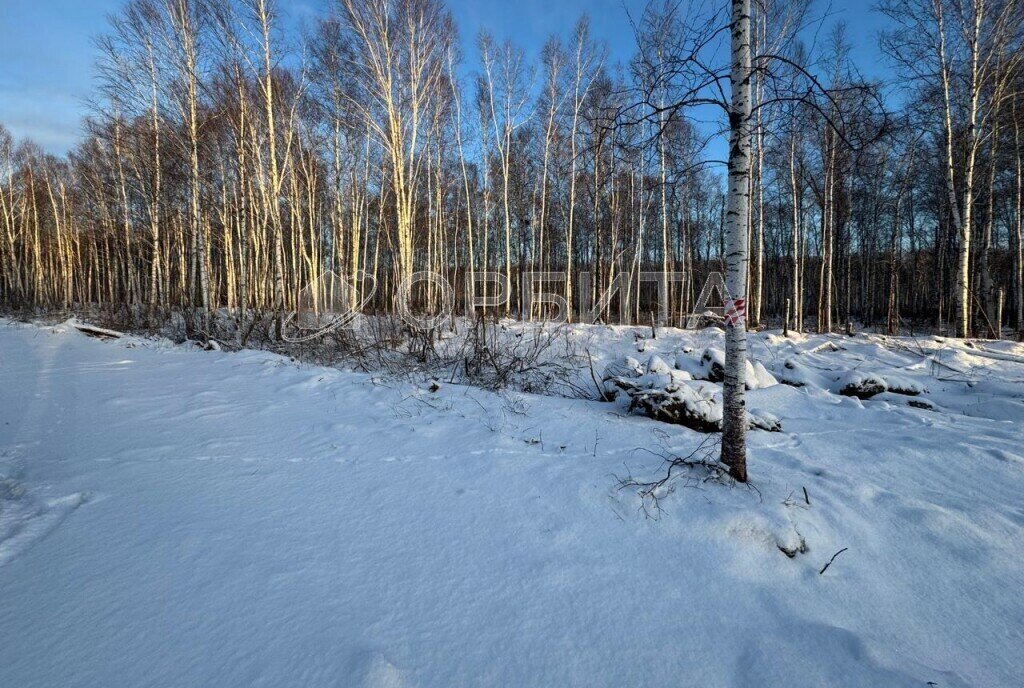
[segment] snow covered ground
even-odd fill
[[[750,404],[780,418],[783,431],[750,433],[751,488],[701,482],[701,471],[684,471],[649,519],[635,490],[617,489],[618,477],[655,479],[664,473],[663,456],[688,456],[706,435],[629,414],[616,404],[410,382],[299,364],[267,352],[205,352],[138,337],[99,342],[66,325],[43,327],[0,321],[0,685],[21,688],[87,686],[339,686],[360,688],[479,686],[1021,686],[1024,666],[1024,347],[1008,343],[961,344],[946,340],[757,335],[752,353],[773,375],[804,386],[772,385],[752,391]],[[653,353],[670,362],[684,349],[721,346],[717,333],[664,330],[656,340],[636,339],[642,329],[592,327],[572,332],[592,353],[597,371],[628,354],[644,364]],[[866,401],[835,393],[852,377],[877,376],[914,397],[888,390]]]

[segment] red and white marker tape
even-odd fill
[[[739,298],[727,300],[725,306],[725,325],[734,327],[745,323],[746,309],[744,296]]]

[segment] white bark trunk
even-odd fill
[[[731,65],[730,148],[728,164],[728,204],[726,216],[726,285],[732,307],[739,310],[745,305],[747,286],[749,194],[751,121],[751,85],[750,0],[732,0]],[[747,479],[745,435],[747,423],[744,394],[745,389],[746,337],[744,316],[726,325],[726,358],[724,388],[723,431],[721,457],[735,479],[744,483]]]
[[[1022,158],[1019,120],[1015,120],[1015,124],[1016,172],[1016,278],[1016,324],[1018,332],[1018,339],[1024,340],[1024,219],[1022,215],[1024,211],[1024,162]]]

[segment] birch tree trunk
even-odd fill
[[[448,75],[455,115],[454,127],[466,206],[465,216],[466,220],[465,233],[468,244],[466,254],[465,268],[468,272],[468,279],[474,294],[476,286],[475,273],[474,234],[472,208],[473,204],[473,198],[470,187],[470,179],[466,163],[462,131],[462,109],[461,94],[457,82],[454,52],[450,47],[447,53]],[[474,315],[472,299],[465,304],[466,313],[471,319]]]
[[[266,119],[268,155],[269,191],[266,198],[266,210],[272,231],[272,256],[275,334],[278,339],[282,338],[283,316],[285,308],[284,281],[284,240],[279,201],[283,181],[278,157],[277,142],[277,127],[274,104],[273,62],[271,44],[271,8],[265,0],[257,0],[253,8],[259,31],[262,63],[262,71],[260,87],[264,101],[264,115]]]
[[[802,290],[800,276],[801,229],[800,196],[796,166],[797,139],[795,135],[791,138],[789,161],[790,182],[792,198],[792,241],[791,248],[792,256],[791,260],[792,276],[792,305],[794,310],[793,327],[797,332],[801,332]],[[790,326],[787,321],[786,326]]]
[[[569,137],[571,157],[569,171],[568,221],[565,232],[566,267],[565,280],[565,286],[566,316],[569,322],[573,322],[573,282],[572,273],[574,268],[573,257],[573,250],[577,178],[577,142],[578,124],[583,103],[581,92],[583,73],[583,36],[578,36],[576,51],[576,63],[573,112]]]
[[[548,107],[544,137],[542,160],[542,172],[540,184],[540,206],[538,227],[534,230],[539,233],[538,245],[539,269],[543,272],[547,267],[546,262],[548,253],[545,249],[545,235],[548,218],[548,203],[551,151],[554,135],[556,118],[560,105],[558,97],[559,79],[561,71],[562,52],[558,43],[551,39],[544,47],[544,57],[547,73],[545,89],[548,100]],[[534,312],[529,312],[526,317],[531,320],[534,316]]]
[[[726,219],[726,287],[728,292],[727,313],[731,310],[737,315],[727,318],[725,340],[725,362],[723,428],[721,459],[729,468],[731,476],[742,483],[747,480],[745,435],[747,423],[744,394],[745,389],[746,340],[744,309],[746,299],[748,254],[747,233],[750,199],[749,193],[751,122],[751,85],[750,0],[732,0],[731,53],[731,71],[730,144],[728,164],[728,193]]]
[[[1024,219],[1022,215],[1024,211],[1024,163],[1021,146],[1019,114],[1014,118],[1014,138],[1016,153],[1016,210],[1015,214],[1016,234],[1016,269],[1015,273],[1016,289],[1016,299],[1018,340],[1024,341]]]
[[[938,36],[938,57],[945,109],[946,149],[946,187],[954,227],[960,238],[955,291],[956,315],[956,335],[963,338],[969,336],[970,322],[970,257],[971,253],[973,186],[976,122],[979,94],[977,40],[980,29],[981,11],[975,14],[974,32],[968,42],[971,51],[969,80],[970,96],[967,139],[968,151],[965,170],[963,210],[961,211],[955,185],[954,142],[955,133],[953,121],[954,106],[951,90],[952,68],[947,57],[945,17],[942,2],[935,2],[935,7]]]
[[[987,211],[982,234],[982,245],[979,259],[980,287],[982,302],[986,321],[985,325],[991,337],[1000,338],[998,318],[998,290],[995,285],[992,273],[993,236],[995,220],[995,188],[997,175],[999,131],[999,107],[997,103],[995,110],[991,140],[987,206]]]
[[[145,44],[148,61],[147,67],[150,79],[150,110],[152,134],[153,160],[153,177],[149,209],[152,250],[151,257],[148,304],[151,319],[159,301],[159,278],[161,270],[160,259],[161,252],[160,237],[162,185],[161,134],[158,93],[159,86],[156,61],[152,43],[148,39]]]
[[[830,132],[826,130],[825,178],[824,182],[821,221],[822,226],[821,239],[821,265],[819,277],[818,332],[826,334],[831,332],[832,328],[834,262],[834,236],[835,170],[836,166],[835,157],[836,142]]]
[[[762,111],[764,104],[764,79],[761,72],[757,76],[754,94],[757,106],[755,122],[756,157],[754,160],[755,172],[752,178],[752,191],[756,193],[756,204],[757,208],[756,223],[752,223],[752,235],[754,243],[755,257],[754,269],[749,272],[753,282],[750,289],[751,303],[751,322],[754,327],[761,325],[764,296],[763,292],[764,278],[764,182],[763,178],[764,162],[764,137]],[[758,4],[758,18],[753,22],[752,41],[756,41],[756,51],[762,53],[766,50],[767,38],[767,17]]]
[[[896,200],[889,250],[889,298],[887,310],[887,335],[898,335],[900,319],[899,312],[899,283],[901,252],[901,213],[903,196],[902,188]]]
[[[169,0],[168,13],[171,21],[173,38],[177,45],[171,47],[178,55],[177,69],[184,93],[184,101],[178,104],[183,118],[187,141],[189,188],[189,228],[192,241],[189,260],[196,275],[188,285],[190,307],[195,310],[194,298],[197,283],[200,308],[200,329],[205,335],[208,331],[208,318],[210,307],[207,266],[207,248],[201,194],[201,179],[199,145],[200,130],[199,117],[199,30],[196,4],[191,0]]]

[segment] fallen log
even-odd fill
[[[82,323],[74,323],[74,327],[79,331],[88,336],[104,340],[121,338],[123,334],[119,332]]]

